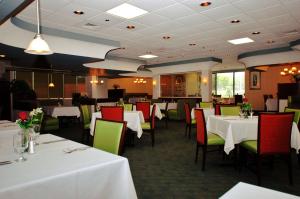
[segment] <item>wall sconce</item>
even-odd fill
[[[100,80],[100,84],[104,84],[104,80]]]
[[[152,84],[153,82],[153,86],[156,86],[157,83],[156,80],[153,80]]]
[[[98,84],[99,83],[98,80],[91,80],[90,83],[93,84]]]
[[[132,82],[137,83],[139,84],[142,83],[144,84],[148,82],[142,78],[138,78]]]
[[[202,81],[203,84],[206,85],[207,85],[208,81],[207,78],[204,77]]]

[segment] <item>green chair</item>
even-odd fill
[[[221,113],[221,115],[226,116],[239,116],[240,111],[240,107],[238,106],[222,106],[220,107]]]
[[[150,118],[150,122],[146,122],[141,124],[141,126],[144,132],[149,132],[151,136],[152,146],[153,147],[155,143],[155,116],[156,105],[155,103],[152,107],[152,110]]]
[[[133,109],[133,104],[129,103],[123,105],[124,109],[124,111],[132,111]]]
[[[46,116],[44,117],[43,118],[43,119],[41,127],[41,131],[54,131],[59,129],[59,120],[60,119],[49,116]]]
[[[212,108],[213,107],[213,103],[211,102],[200,102],[199,106],[200,104],[200,108]]]
[[[95,123],[93,147],[99,149],[104,150],[104,151],[118,155],[121,153],[124,141],[124,137],[126,126],[126,122],[119,122],[100,119],[98,118]]]
[[[284,111],[285,112],[294,112],[295,114],[294,113],[294,117],[293,121],[298,125],[299,124],[300,116],[300,109],[287,108],[287,106]]]
[[[80,108],[81,113],[82,129],[83,130],[82,137],[82,141],[84,144],[85,140],[85,136],[86,138],[87,143],[86,141],[87,144],[89,141],[90,126],[91,118],[88,105],[81,105]]]

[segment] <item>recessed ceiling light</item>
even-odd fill
[[[197,44],[193,43],[188,44],[191,46],[195,46]]]
[[[2,54],[0,54],[1,59],[2,58],[6,57],[6,55]]]
[[[270,44],[275,43],[275,41],[273,40],[268,40],[267,43]]]
[[[171,38],[170,36],[163,36],[163,39],[167,40]]]
[[[83,15],[84,13],[84,12],[80,10],[77,10],[73,12],[74,14],[79,15]]]
[[[248,43],[254,42],[255,41],[247,37],[244,38],[235,39],[231,40],[228,40],[229,43],[236,45]]]
[[[253,35],[256,35],[261,33],[258,31],[252,32]]]
[[[232,20],[231,23],[239,23],[241,21],[237,19],[234,20]]]
[[[107,11],[106,12],[110,14],[125,18],[127,19],[131,19],[144,14],[148,13],[148,11],[144,10],[129,4],[125,3],[118,6]]]
[[[139,56],[141,58],[149,59],[158,57],[158,56],[151,54],[147,54]]]
[[[200,5],[200,6],[205,7],[212,5],[211,4],[211,2],[207,1],[206,2],[202,2]]]
[[[105,19],[105,22],[109,22],[110,20],[109,19]]]
[[[129,25],[125,28],[130,29],[135,29],[135,26],[131,25]]]

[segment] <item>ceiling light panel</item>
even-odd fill
[[[237,45],[249,43],[251,43],[255,41],[247,37],[244,38],[235,39],[231,40],[228,40],[228,42],[232,44]]]
[[[141,58],[148,59],[157,58],[158,56],[151,54],[147,54],[139,56]]]
[[[144,10],[132,5],[125,3],[118,6],[107,11],[106,12],[113,15],[128,19],[132,19],[138,16],[140,16],[144,14],[148,13],[148,11]]]

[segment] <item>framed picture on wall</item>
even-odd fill
[[[261,75],[259,71],[251,71],[250,74],[250,89],[261,89]]]

